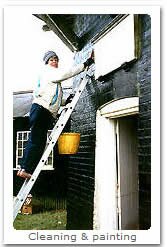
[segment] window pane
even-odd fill
[[[18,139],[21,140],[22,140],[22,133],[18,133]]]
[[[22,157],[22,149],[18,149],[18,156],[21,157]]]
[[[18,148],[21,148],[22,146],[22,141],[18,141]]]

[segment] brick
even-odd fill
[[[151,204],[150,196],[151,180],[151,46],[150,42],[151,38],[151,21],[149,15],[140,15],[142,27],[142,38],[141,42],[142,46],[142,50],[141,57],[131,66],[129,71],[119,70],[112,74],[107,75],[107,77],[104,83],[93,81],[87,85],[71,117],[71,131],[76,131],[81,133],[81,142],[78,154],[74,157],[69,158],[68,175],[69,173],[67,208],[68,212],[67,221],[67,229],[92,229],[94,196],[93,194],[94,186],[95,154],[96,112],[99,107],[105,103],[114,99],[125,97],[139,96],[139,101],[138,136],[139,146],[138,150],[139,154],[139,185],[140,189],[139,194],[139,209],[140,229],[149,229],[151,222],[150,212]],[[84,15],[78,15],[77,18],[76,23],[74,23],[75,29],[79,37],[83,36],[83,40],[86,44],[82,50],[75,55],[75,63],[79,63],[84,60],[89,53],[92,47],[90,43],[90,37],[102,29],[105,24],[111,21],[109,15],[100,15],[96,16]],[[76,77],[74,83],[75,87],[79,81],[80,77]]]

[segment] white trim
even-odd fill
[[[93,227],[94,230],[105,230],[107,229],[114,230],[118,229],[117,213],[117,190],[116,167],[116,118],[124,116],[133,115],[139,113],[139,97],[132,97],[130,98],[125,98],[117,100],[114,100],[102,106],[97,110],[96,119],[96,139],[95,162],[95,181],[94,204]]]
[[[97,125],[96,128],[96,134],[97,138],[96,140],[95,171],[95,183],[94,206],[94,212],[93,227],[95,230],[104,229],[102,230],[113,229],[117,230],[117,214],[116,210],[117,206],[116,204],[116,200],[110,200],[110,198],[116,198],[116,191],[117,187],[116,180],[116,165],[115,167],[116,159],[116,152],[115,147],[116,149],[115,129],[115,125],[114,121],[110,121],[110,120],[100,115],[100,111],[97,111],[97,117],[96,121]],[[112,161],[111,159],[112,156]]]
[[[107,103],[99,108],[100,112],[101,115],[108,118],[116,118],[125,116],[134,114],[138,114],[139,110],[139,97],[131,97],[129,98],[123,98],[118,100],[114,100]]]

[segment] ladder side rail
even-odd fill
[[[65,112],[63,117],[58,120],[58,121],[55,127],[54,127],[50,138],[51,138],[45,151],[41,158],[41,159],[34,172],[31,179],[29,180],[33,180],[37,178],[41,170],[52,150],[52,149],[56,143],[66,124],[81,94],[84,89],[87,82],[86,73],[85,76],[81,83],[71,103],[70,103],[68,108],[66,112]]]
[[[87,83],[87,81],[86,74],[87,70],[86,68],[84,78],[80,79],[82,80],[74,97],[72,101],[69,105],[67,110],[64,114],[62,118],[61,115],[55,126],[53,129],[51,136],[50,134],[51,139],[49,142],[47,147],[42,156],[40,161],[37,166],[31,178],[27,181],[27,178],[23,185],[21,189],[18,194],[14,203],[14,221],[16,217],[19,210],[23,204],[27,196],[34,184],[42,168],[51,152],[61,133],[73,110],[79,98]]]

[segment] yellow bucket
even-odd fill
[[[78,133],[62,133],[59,138],[58,141],[58,148],[59,154],[76,154],[78,150],[80,141],[80,134]]]

